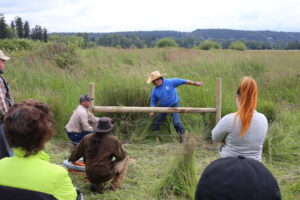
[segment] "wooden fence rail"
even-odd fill
[[[216,123],[218,123],[221,118],[221,98],[222,82],[221,78],[217,78],[216,81],[216,107],[214,108],[202,108],[180,107],[134,107],[112,106],[94,106],[94,101],[92,102],[91,109],[92,112],[109,113],[149,113],[153,112],[168,113],[216,113]],[[93,98],[95,98],[95,85],[94,83],[90,83],[89,88],[89,95]]]

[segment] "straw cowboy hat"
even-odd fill
[[[95,133],[105,133],[110,132],[113,128],[114,126],[111,118],[107,117],[101,117],[98,122],[93,128]]]
[[[148,84],[155,80],[160,78],[166,75],[167,74],[160,74],[160,72],[158,71],[153,71],[155,72],[151,72],[149,77],[148,78],[147,82]]]
[[[10,59],[9,57],[5,56],[3,52],[0,50],[0,59],[6,61]]]

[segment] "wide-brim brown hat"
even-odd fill
[[[9,57],[5,56],[3,52],[0,50],[0,59],[6,61],[10,59]]]
[[[167,74],[162,74],[158,71],[153,71],[155,72],[151,72],[149,77],[148,78],[147,82],[148,84],[157,79],[161,78]]]
[[[113,124],[113,120],[111,118],[107,117],[101,117],[98,122],[98,123],[95,124],[93,128],[95,134],[96,133],[105,133],[109,132],[113,129],[114,125]]]

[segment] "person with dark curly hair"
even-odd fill
[[[49,163],[49,157],[43,150],[46,142],[50,140],[53,134],[52,114],[48,105],[34,100],[26,100],[12,106],[7,113],[4,122],[4,127],[7,140],[10,146],[14,148],[15,157],[8,157],[0,160],[0,193],[1,199],[11,200],[26,199],[45,199],[71,200],[75,200],[77,197],[76,191],[69,176],[67,171],[61,166]]]

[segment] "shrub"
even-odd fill
[[[163,38],[159,40],[158,40],[156,44],[156,47],[162,48],[171,47],[176,47],[178,46],[176,42],[171,38]]]
[[[75,64],[79,61],[79,57],[76,52],[76,47],[73,45],[69,45],[64,43],[52,42],[42,47],[43,48],[39,51],[41,57],[50,60],[54,60],[57,66],[61,68],[67,68]]]
[[[67,52],[60,55],[57,55],[55,58],[56,65],[60,68],[66,68],[75,64],[76,64],[76,60],[77,61],[75,57],[71,54]]]
[[[8,51],[26,50],[31,50],[33,49],[35,45],[39,44],[41,43],[37,41],[33,41],[28,39],[21,39],[16,38],[12,39],[4,39],[0,40],[0,48],[5,50]]]
[[[229,46],[230,49],[238,50],[242,51],[247,49],[245,43],[241,41],[234,41],[236,42],[232,42]]]
[[[219,43],[209,40],[204,40],[206,41],[201,42],[199,46],[200,49],[205,50],[216,49],[220,49],[221,47]]]
[[[49,37],[49,42],[57,43],[61,43],[67,46],[75,48],[83,48],[84,46],[84,39],[82,37],[78,36],[69,36],[57,34],[51,34]]]

